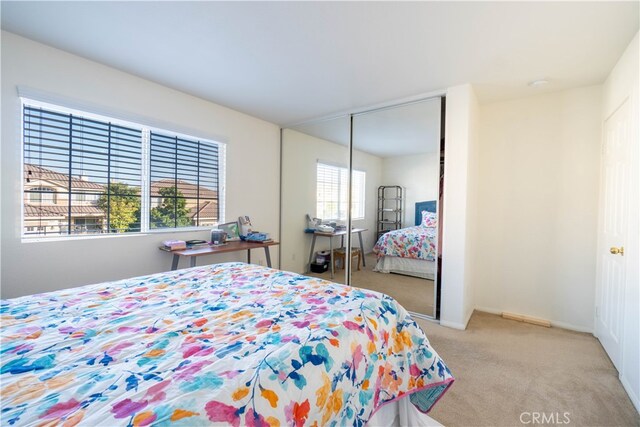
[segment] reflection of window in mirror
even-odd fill
[[[325,221],[347,221],[348,194],[348,169],[319,162],[317,164],[317,203],[316,216]],[[366,172],[353,170],[352,197],[352,217],[356,220],[365,218],[365,192]]]

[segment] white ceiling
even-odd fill
[[[441,102],[440,98],[374,111],[354,116],[353,125],[353,142],[354,148],[383,158],[403,156],[436,152],[439,150],[440,132]],[[327,120],[314,121],[295,126],[294,129],[307,134],[339,144],[347,146],[349,139],[349,116],[341,116]]]
[[[424,93],[468,82],[475,84],[481,101],[507,99],[541,92],[601,83],[639,28],[639,2],[624,2],[18,2],[2,1],[2,28],[24,36],[281,125]],[[543,77],[551,81],[542,89],[529,88],[526,82]]]

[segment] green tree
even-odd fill
[[[150,228],[175,227],[183,227],[193,225],[189,216],[189,210],[186,206],[186,201],[181,191],[174,187],[167,187],[159,189],[159,193],[162,198],[160,205],[151,209],[150,214]]]
[[[120,232],[132,231],[131,226],[135,223],[140,221],[140,204],[139,189],[123,183],[114,182],[109,184],[109,189],[108,194],[103,194],[98,198],[97,206],[106,213],[109,210],[109,222],[108,227],[109,231]]]

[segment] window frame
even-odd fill
[[[192,226],[169,228],[149,228],[151,204],[150,159],[150,138],[151,132],[170,134],[179,138],[194,140],[217,145],[218,149],[218,224],[225,223],[226,199],[226,159],[227,143],[210,137],[199,137],[197,131],[189,134],[173,130],[171,125],[161,127],[147,124],[147,120],[124,120],[109,114],[94,113],[88,109],[79,109],[65,106],[60,103],[54,103],[42,101],[26,96],[20,96],[20,164],[21,168],[20,207],[20,236],[23,243],[50,241],[57,241],[95,239],[131,236],[139,236],[168,233],[210,230],[212,226]],[[111,233],[85,234],[78,234],[32,235],[26,234],[25,207],[25,155],[25,149],[24,114],[25,106],[44,109],[64,114],[69,114],[88,119],[106,122],[121,126],[141,129],[142,140],[140,197],[141,201],[140,208],[140,231]]]
[[[146,175],[150,181],[151,175],[151,135],[155,133],[165,136],[169,133],[177,139],[181,139],[186,140],[191,143],[196,142],[200,144],[209,144],[216,145],[218,166],[217,172],[218,176],[216,177],[218,184],[218,199],[203,198],[197,197],[198,203],[202,200],[217,200],[218,206],[218,220],[215,226],[225,223],[223,214],[224,210],[224,193],[222,190],[224,183],[224,178],[220,172],[224,169],[225,161],[223,157],[226,156],[224,145],[214,141],[159,129],[151,128],[147,135],[148,141],[147,149],[148,161],[146,164],[148,171]],[[159,227],[155,228],[151,227],[151,216],[150,216],[154,198],[158,198],[158,203],[162,203],[164,197],[154,196],[151,193],[151,182],[149,182],[147,198],[147,207],[149,211],[145,217],[147,222],[147,230],[152,233],[159,232],[168,232],[176,230],[210,230],[213,225],[180,227]],[[189,197],[184,196],[185,199],[194,199]],[[178,163],[178,159],[176,159],[176,166]]]

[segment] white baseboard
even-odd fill
[[[499,310],[486,307],[481,307],[477,306],[476,305],[475,310],[483,312],[492,314],[501,315],[503,311],[504,310]]]
[[[566,329],[574,331],[588,333],[593,335],[594,332],[592,327],[586,327],[578,326],[571,324],[563,322],[555,321],[551,321],[551,326]]]
[[[592,334],[594,333],[593,328],[574,325],[569,323],[551,320],[549,320],[552,327],[556,327],[570,330],[579,332],[583,332]],[[501,315],[505,310],[499,310],[494,308],[486,307],[480,307],[476,306],[475,309],[479,311],[488,313],[493,314]]]
[[[624,388],[633,404],[638,412],[640,413],[640,401],[628,382],[624,376],[620,374],[619,378]]]
[[[466,325],[458,322],[452,322],[440,320],[440,325],[443,326],[459,330],[464,330],[466,329]]]

